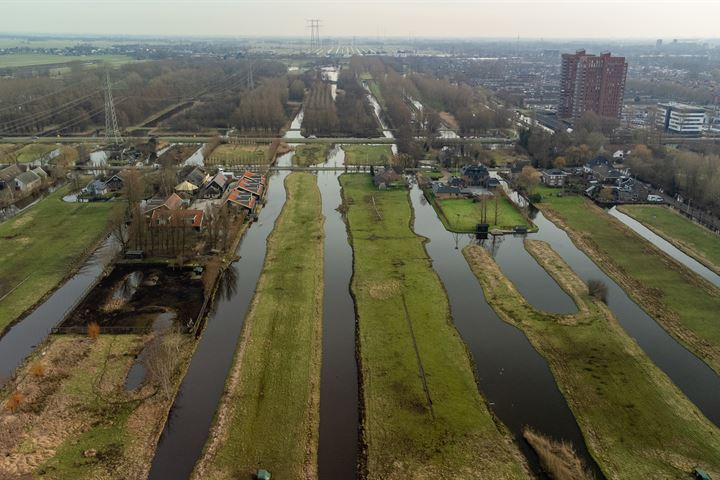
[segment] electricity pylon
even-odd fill
[[[105,107],[105,137],[106,143],[118,145],[123,143],[123,139],[121,135],[117,120],[112,93],[109,72],[106,75]]]

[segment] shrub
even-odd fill
[[[8,399],[5,404],[5,408],[11,413],[15,413],[20,406],[25,396],[19,391],[15,390]]]
[[[542,195],[538,193],[534,193],[530,195],[528,197],[530,203],[538,203],[542,202]]]
[[[95,340],[99,337],[100,333],[100,327],[98,323],[96,322],[90,322],[87,327],[87,331],[88,337],[89,337],[94,340]]]
[[[607,303],[608,289],[607,285],[601,280],[592,279],[587,282],[588,294],[600,300],[605,303]]]
[[[37,361],[31,365],[30,370],[30,374],[35,377],[40,377],[44,375],[46,371],[46,367],[41,361]]]

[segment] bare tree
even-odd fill
[[[159,393],[166,399],[172,396],[174,381],[173,383],[174,376],[180,361],[180,354],[182,347],[183,339],[181,334],[177,332],[167,332],[153,339],[149,345],[143,360],[144,365],[148,373],[148,378],[153,384],[157,386]]]

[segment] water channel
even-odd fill
[[[213,419],[223,393],[226,379],[231,367],[248,308],[255,292],[256,284],[263,266],[266,252],[266,241],[285,202],[284,180],[289,172],[279,172],[270,178],[267,194],[267,204],[260,212],[258,222],[249,228],[235,253],[241,258],[232,265],[236,282],[230,292],[217,298],[167,420],[152,463],[149,478],[178,480],[189,477],[206,443]],[[278,160],[278,165],[290,165],[293,152],[281,156]]]
[[[416,233],[430,239],[426,249],[447,291],[454,323],[472,355],[482,393],[493,411],[512,432],[535,474],[544,479],[536,454],[522,438],[522,430],[527,426],[545,435],[572,443],[579,456],[602,478],[602,474],[587,450],[580,430],[544,358],[535,350],[522,332],[499,318],[487,302],[480,284],[462,254],[462,249],[473,240],[467,235],[457,235],[447,231],[417,185],[413,185],[410,195],[415,216],[414,229]],[[518,280],[520,274],[530,279],[517,287],[524,295],[531,285],[545,295],[563,303],[566,310],[574,311],[575,305],[567,305],[563,297],[568,297],[547,273],[530,257],[529,261],[534,265],[525,272],[519,272],[515,267],[519,261],[527,261],[524,257],[510,260],[513,254],[518,254],[522,243],[505,239],[502,244],[486,245],[495,254],[501,268],[511,280]],[[497,255],[502,248],[506,253]]]
[[[319,479],[352,479],[357,477],[357,463],[359,452],[359,399],[357,363],[355,353],[355,313],[354,302],[350,294],[350,285],[353,269],[353,253],[349,243],[345,222],[338,208],[342,204],[339,176],[341,172],[321,171],[317,176],[322,198],[322,207],[324,218],[324,290],[320,411],[320,427],[318,457]],[[344,151],[337,144],[330,152],[324,166],[342,166],[344,162]]]
[[[720,276],[692,257],[683,252],[671,243],[655,233],[640,222],[613,207],[607,212],[617,219],[665,253],[688,268],[716,286],[720,287]]]
[[[105,268],[117,253],[116,244],[110,236],[88,259],[77,272],[30,313],[10,328],[5,335],[0,338],[0,386],[10,379],[15,372],[17,368],[34,349],[40,343],[46,338],[52,328],[56,326],[63,320],[64,316],[76,306],[99,278]]]
[[[531,237],[548,242],[580,278],[586,281],[593,279],[602,280],[608,287],[608,305],[626,332],[635,339],[648,356],[702,412],[713,423],[720,426],[720,377],[705,363],[679,343],[629,297],[626,292],[609,277],[588,257],[575,246],[565,232],[544,217],[541,212],[532,211],[533,220],[540,230]]]

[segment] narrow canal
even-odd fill
[[[691,270],[716,286],[720,287],[720,276],[692,257],[686,254],[665,239],[655,233],[640,222],[613,207],[607,212],[617,219],[665,253]]]
[[[13,376],[17,368],[34,349],[40,343],[47,337],[53,327],[57,326],[63,319],[66,313],[76,306],[98,279],[117,252],[116,244],[110,236],[88,259],[76,274],[69,279],[40,305],[10,328],[5,335],[0,338],[0,387]]]
[[[720,377],[709,366],[678,342],[628,296],[626,292],[609,277],[588,257],[575,246],[565,232],[547,219],[539,212],[533,209],[532,214],[534,223],[539,227],[539,232],[532,237],[548,242],[580,278],[587,282],[591,279],[602,280],[608,287],[608,305],[626,332],[633,337],[649,357],[702,412],[710,420],[720,427]]]
[[[481,287],[462,254],[462,248],[471,241],[468,235],[457,236],[447,231],[417,185],[413,185],[410,195],[415,217],[414,232],[429,239],[427,250],[447,291],[454,323],[472,355],[482,393],[493,411],[512,432],[535,474],[544,479],[537,456],[521,435],[526,426],[552,438],[565,440],[573,445],[578,454],[599,478],[604,478],[588,451],[577,423],[558,387],[545,359],[535,350],[522,332],[499,318],[486,300]],[[536,289],[561,298],[561,288],[546,274],[534,269],[528,270]],[[507,242],[506,248],[523,244]]]
[[[266,241],[285,202],[284,180],[289,172],[280,172],[270,178],[267,195],[267,203],[260,213],[258,221],[247,231],[236,252],[240,259],[232,265],[235,281],[231,291],[218,296],[169,415],[151,466],[150,479],[177,480],[189,478],[206,442],[213,418],[224,390],[226,378],[232,365],[234,355],[249,305],[254,295],[256,284],[263,266],[266,250]],[[293,154],[292,152],[277,159],[279,165],[289,165]]]
[[[341,204],[341,189],[338,178],[341,172],[318,171],[318,184],[322,197],[322,206],[324,217],[324,308],[321,381],[318,468],[320,479],[357,479],[357,463],[359,451],[359,403],[357,363],[355,353],[355,315],[354,302],[350,294],[350,285],[353,268],[353,257],[344,220],[338,208]],[[344,151],[337,145],[330,152],[324,166],[340,166],[344,164]]]

